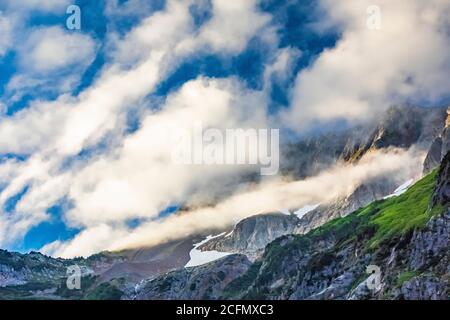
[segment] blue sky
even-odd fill
[[[270,58],[270,49],[256,37],[249,41],[244,51],[238,54],[227,56],[207,53],[190,57],[171,73],[158,87],[155,94],[163,96],[178,88],[184,83],[201,75],[211,77],[218,77],[239,76],[251,89],[262,89],[264,67]],[[276,1],[272,0],[259,3],[259,9],[273,15],[274,22],[279,28],[280,46],[294,48],[302,52],[301,56],[293,66],[293,76],[302,68],[306,68],[321,51],[334,45],[338,37],[337,32],[330,32],[326,34],[318,34],[310,29],[308,24],[317,20],[320,12],[316,1]],[[69,93],[76,95],[91,84],[107,60],[105,36],[108,29],[121,34],[127,33],[141,21],[143,15],[106,18],[105,13],[105,0],[100,1],[78,0],[71,2],[81,7],[82,30],[72,32],[87,34],[95,39],[99,46],[94,59],[84,71],[77,84],[70,88]],[[20,21],[21,26],[29,30],[41,27],[64,26],[69,15],[62,14],[60,10],[50,12],[34,11]],[[27,106],[34,99],[56,99],[59,92],[28,90],[21,99],[8,104],[7,114],[11,115]],[[17,71],[17,59],[15,50],[10,50],[0,61],[1,72],[0,77],[0,94],[4,93],[5,87]],[[283,83],[272,83],[271,96],[274,109],[285,106],[288,102],[288,89],[294,79],[292,77]],[[193,4],[191,11],[197,25],[200,26],[211,18],[211,4],[205,8],[199,8]],[[147,13],[165,9],[165,2],[161,1],[151,1]],[[8,9],[4,3],[2,10]],[[123,4],[128,1],[118,1]]]
[[[275,0],[249,1],[245,4],[229,5],[222,1],[187,1],[183,4],[173,1],[109,0],[45,1],[39,6],[28,0],[19,4],[9,0],[0,4],[0,29],[6,40],[0,43],[0,134],[9,134],[12,139],[0,141],[2,206],[3,232],[12,232],[13,237],[0,237],[0,246],[12,250],[25,251],[53,244],[61,250],[76,237],[87,236],[96,229],[121,237],[139,227],[141,223],[168,216],[191,197],[206,194],[211,190],[201,182],[202,173],[182,178],[185,185],[175,192],[159,192],[171,188],[160,186],[161,176],[149,174],[144,196],[129,203],[132,212],[122,215],[116,212],[122,203],[114,204],[115,196],[107,198],[113,205],[97,205],[104,201],[102,187],[108,181],[125,179],[125,190],[142,190],[142,183],[136,178],[127,181],[129,173],[117,159],[129,159],[123,148],[127,141],[138,140],[151,116],[163,112],[191,91],[199,90],[205,95],[214,88],[238,98],[230,119],[255,123],[253,115],[263,113],[264,119],[260,124],[280,127],[296,132],[300,127],[321,126],[339,121],[356,121],[367,115],[367,109],[401,101],[426,102],[431,105],[447,102],[448,96],[442,74],[424,79],[421,74],[434,74],[437,69],[443,73],[448,66],[443,56],[433,56],[435,64],[423,63],[423,69],[400,64],[397,74],[406,74],[412,81],[397,78],[395,72],[381,71],[364,80],[358,70],[374,70],[363,45],[356,54],[352,46],[368,31],[356,24],[346,23],[360,18],[344,3],[331,10],[329,1]],[[81,30],[68,30],[65,25],[68,16],[64,11],[72,3],[81,8]],[[122,75],[115,80],[121,95],[108,101],[107,96],[116,94],[113,88],[103,97],[95,91],[116,74]],[[108,114],[95,111],[85,114],[91,93],[109,108]],[[449,40],[437,31],[430,48],[446,50]],[[404,57],[390,53],[375,63],[396,65]],[[147,72],[137,73],[155,58],[159,51],[165,55]],[[328,114],[318,111],[331,101],[346,102],[344,106],[336,105]],[[388,20],[385,34],[378,39],[380,45],[392,43]],[[423,50],[412,57],[419,65],[431,52]],[[124,88],[135,80],[139,92],[128,95]],[[423,34],[438,29],[433,25],[417,32],[419,43]],[[351,61],[359,67],[346,72],[338,69],[352,66]],[[85,124],[96,117],[100,119],[91,128]],[[214,172],[205,176],[216,179],[223,173]],[[242,111],[256,101],[260,104],[249,111]],[[396,13],[397,8],[385,4],[386,9]],[[79,142],[78,130],[87,134]],[[400,46],[387,51],[404,52]],[[153,203],[143,203],[146,196],[152,199]],[[367,19],[365,11],[361,10],[361,20]],[[152,80],[154,68],[162,68],[155,71],[156,82]],[[180,24],[180,29],[171,30],[171,26]],[[94,178],[100,169],[106,173]],[[103,245],[89,250],[109,248]],[[351,49],[341,50],[342,44]],[[128,82],[119,83],[128,76]],[[114,178],[105,175],[111,171]],[[166,48],[166,40],[172,47]]]
[[[191,57],[184,62],[165,79],[159,85],[154,94],[163,98],[186,82],[200,76],[215,77],[223,77],[236,76],[242,79],[248,87],[257,90],[261,90],[262,86],[264,67],[267,62],[269,49],[257,39],[249,41],[245,50],[236,55],[225,56],[218,54],[203,54]],[[283,46],[288,46],[302,50],[303,54],[293,67],[296,71],[308,65],[313,58],[325,48],[333,46],[337,36],[333,34],[322,37],[302,26],[312,17],[315,7],[312,1],[304,1],[292,2],[287,5],[277,1],[268,1],[261,5],[261,9],[277,16],[277,23],[282,25],[282,40]],[[82,30],[76,31],[92,36],[100,45],[94,60],[84,72],[78,84],[71,89],[70,94],[76,95],[92,83],[107,60],[105,50],[105,35],[108,28],[124,34],[139,23],[139,17],[120,18],[109,20],[104,16],[105,6],[105,1],[80,0],[75,2],[82,10]],[[13,250],[25,251],[39,248],[46,244],[56,240],[66,240],[72,237],[79,231],[75,228],[68,228],[62,221],[61,206],[55,206],[48,209],[50,219],[41,223],[29,230],[25,237],[7,248]],[[68,15],[63,15],[59,12],[34,12],[24,22],[27,28],[58,26],[64,25]],[[30,101],[37,99],[55,99],[59,93],[37,92],[31,90],[18,101],[8,105],[7,116],[25,108]],[[1,61],[0,93],[4,92],[5,87],[16,72],[14,51],[10,51]],[[286,107],[287,101],[287,90],[292,78],[283,83],[274,82],[271,90],[272,108]],[[200,25],[210,18],[211,8],[202,10],[193,6],[192,10],[196,19],[196,23]],[[20,198],[20,194],[10,199],[5,208],[6,212],[11,211],[11,206]],[[164,6],[164,1],[156,1],[152,10],[162,10]]]

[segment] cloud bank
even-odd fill
[[[321,3],[329,19],[319,26],[342,29],[342,36],[334,48],[324,51],[311,66],[301,71],[297,76],[292,93],[291,107],[281,115],[283,123],[299,131],[306,130],[318,125],[326,125],[337,120],[362,120],[372,117],[393,103],[409,101],[427,101],[438,103],[442,97],[448,95],[450,64],[448,57],[450,46],[448,30],[449,22],[450,4],[444,0],[434,0],[426,2],[405,0],[395,1],[384,0],[376,1],[334,1],[322,0]],[[380,29],[371,29],[367,22],[374,17],[366,9],[375,4],[380,12]]]
[[[234,194],[214,206],[195,209],[161,219],[151,221],[131,230],[125,226],[121,226],[113,228],[105,224],[98,224],[85,230],[70,242],[64,243],[57,241],[43,248],[46,253],[62,257],[85,256],[103,250],[118,250],[153,245],[195,234],[228,227],[249,216],[262,213],[277,212],[282,208],[296,209],[310,203],[328,203],[339,197],[344,197],[350,195],[358,185],[380,176],[394,178],[399,184],[410,178],[417,178],[420,174],[420,170],[424,155],[409,151],[393,149],[389,151],[376,151],[368,154],[357,164],[338,164],[316,176],[300,181],[287,181],[283,179],[278,179],[255,185]]]

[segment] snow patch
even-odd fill
[[[228,252],[221,252],[213,250],[214,251],[202,251],[197,248],[206,243],[212,239],[223,236],[226,233],[224,232],[220,234],[215,236],[210,235],[202,241],[198,243],[194,244],[194,248],[190,252],[190,261],[184,267],[192,267],[202,265],[216,260],[228,255],[233,254]]]
[[[384,197],[383,198],[383,199],[387,199],[393,197],[398,196],[402,194],[407,191],[407,190],[411,184],[412,184],[414,180],[412,179],[410,179],[398,187],[394,192],[394,193],[388,195]]]
[[[232,230],[227,234],[224,236],[225,238],[229,237],[233,234],[234,230],[235,229]]]
[[[306,214],[316,209],[320,204],[319,202],[319,204],[307,205],[295,211],[294,214],[300,219]]]
[[[291,215],[291,213],[289,209],[283,208],[285,209],[278,209],[279,212],[286,215]]]

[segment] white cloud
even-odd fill
[[[235,81],[200,79],[186,83],[176,94],[169,97],[161,111],[147,116],[142,122],[141,129],[126,139],[120,151],[109,158],[102,158],[88,166],[77,175],[72,184],[69,194],[76,207],[67,214],[70,220],[86,225],[102,222],[122,221],[126,219],[138,217],[154,217],[164,208],[174,202],[182,202],[188,200],[190,193],[201,185],[205,187],[216,178],[236,175],[240,171],[230,166],[200,166],[178,165],[171,159],[174,146],[171,136],[176,130],[193,128],[197,122],[206,127],[223,128],[246,127],[265,127],[264,104],[260,95],[246,92]],[[214,191],[210,187],[209,194]]]
[[[1,33],[0,42],[0,57],[2,57],[10,48],[12,46],[13,38],[12,33],[13,35],[13,30],[14,24],[11,18],[6,16],[0,11],[0,35]]]
[[[201,79],[184,86],[180,93],[169,99],[163,109],[150,114],[143,121],[141,130],[127,138],[124,131],[127,110],[140,103],[182,58],[173,53],[174,46],[185,38],[196,36],[192,28],[192,18],[189,12],[189,3],[184,1],[169,1],[165,10],[153,14],[122,39],[116,38],[111,43],[111,48],[115,53],[94,83],[77,97],[63,95],[53,102],[37,101],[11,117],[0,119],[0,148],[2,153],[21,153],[31,156],[26,161],[14,163],[2,163],[0,170],[6,171],[1,182],[5,187],[0,195],[1,204],[28,185],[30,189],[17,204],[13,221],[2,215],[0,219],[2,228],[14,231],[9,239],[0,239],[0,244],[10,243],[21,236],[31,227],[46,219],[45,208],[54,204],[58,197],[66,195],[74,202],[74,209],[67,214],[70,223],[94,228],[105,223],[119,224],[130,217],[142,216],[151,217],[174,200],[185,200],[189,194],[202,193],[206,188],[212,194],[218,191],[210,187],[212,177],[222,177],[222,182],[226,182],[223,172],[227,172],[230,180],[241,172],[239,168],[209,169],[176,168],[161,163],[161,157],[167,156],[168,146],[152,149],[159,140],[151,136],[152,126],[167,126],[171,128],[184,125],[188,119],[198,119],[207,124],[219,126],[234,125],[254,125],[264,123],[265,102],[260,94],[248,92],[235,80],[215,80]],[[53,36],[60,40],[66,36],[54,28],[44,33],[32,34],[23,48],[29,48],[28,53],[24,52],[22,66],[28,65],[31,74],[47,74],[74,60],[85,61],[71,51],[76,42],[68,41],[66,46],[55,50],[63,53],[63,57],[54,57],[48,54],[56,47]],[[106,149],[92,159],[78,159],[69,168],[64,167],[65,162],[85,148],[93,147],[108,135],[114,137]],[[246,36],[239,40],[239,47],[243,47],[243,42],[253,36],[246,30],[241,30]],[[87,48],[78,50],[89,52],[90,41],[83,37],[82,42]],[[244,5],[249,10],[254,10],[252,6]],[[250,27],[245,24],[240,24],[242,28]],[[236,44],[232,44],[233,50],[237,48]],[[159,185],[151,182],[158,181]]]
[[[59,27],[46,27],[42,28],[34,29],[19,50],[21,67],[29,71],[39,73],[50,72],[56,69],[67,68],[77,64],[89,64],[95,56],[95,43],[90,36],[79,33],[67,31]]]
[[[119,49],[115,54],[116,59],[130,63],[129,62],[147,55],[156,48],[170,48],[170,53],[173,57],[172,63],[191,54],[205,52],[221,54],[237,54],[244,50],[248,43],[253,37],[258,36],[269,41],[276,41],[274,30],[269,27],[270,16],[258,10],[258,4],[257,0],[241,1],[212,0],[212,17],[196,30],[189,10],[190,6],[195,1],[168,1],[165,11],[160,11],[146,19],[137,27],[129,33],[119,45]]]
[[[51,146],[61,133],[65,122],[69,105],[66,97],[62,97],[54,102],[46,102],[38,101],[31,104],[28,109],[21,110],[11,117],[4,117],[0,118],[0,153],[6,153],[30,155]]]
[[[66,256],[74,257],[83,255],[82,251],[77,248],[78,246],[86,248],[89,247],[92,251],[97,253],[107,248],[113,239],[125,237],[130,231],[123,226],[114,228],[106,224],[102,224],[82,231],[81,233],[77,235],[77,246],[72,246],[59,240],[48,244],[39,250],[45,254],[59,255],[56,253],[64,250]]]
[[[0,10],[0,58],[9,50],[16,50],[24,42],[27,35],[32,32],[27,25],[27,21],[33,12],[53,13],[58,14],[63,18],[66,14],[66,8],[73,2],[70,0],[23,0],[19,1],[13,0],[3,0],[2,7],[3,11]],[[54,54],[62,53],[58,47]],[[59,42],[60,47],[64,46],[65,42]],[[82,55],[85,53],[81,51],[77,54]],[[40,32],[44,32],[44,27]],[[68,40],[66,39],[60,39],[61,40]]]
[[[45,218],[45,209],[67,194],[74,207],[66,215],[67,222],[72,226],[93,228],[103,224],[119,225],[132,218],[154,218],[166,207],[175,202],[185,202],[195,197],[197,191],[205,200],[220,196],[224,192],[226,183],[238,178],[242,173],[258,169],[253,167],[179,165],[173,162],[172,155],[174,143],[171,133],[182,128],[190,129],[199,121],[204,127],[227,128],[266,127],[264,95],[245,90],[236,79],[226,80],[199,79],[187,83],[176,93],[169,97],[161,112],[149,113],[142,121],[141,129],[123,141],[122,146],[87,163],[82,162],[67,171],[60,172],[58,168],[65,158],[41,153],[22,163],[4,164],[5,176],[0,178],[9,185],[0,194],[0,204],[29,185],[29,190],[16,205],[15,217],[27,222],[28,228]],[[14,231],[15,236],[21,236],[26,229]],[[214,181],[222,182],[214,186]],[[160,133],[167,133],[166,138]],[[64,141],[67,137],[60,135]]]
[[[263,13],[257,9],[258,2],[255,0],[242,1],[212,0],[212,9],[213,17],[203,25],[196,36],[180,43],[176,48],[181,52],[188,52],[197,51],[199,48],[206,47],[214,52],[226,54],[233,53],[237,53],[243,50],[247,44],[249,40],[259,32],[270,32],[270,30],[262,30],[270,21],[270,15]]]
[[[245,190],[241,190],[212,207],[195,209],[162,219],[148,222],[132,230],[120,225],[113,228],[104,229],[105,233],[101,235],[101,242],[96,234],[97,226],[89,227],[85,233],[68,242],[52,244],[46,252],[57,256],[68,257],[83,255],[89,255],[100,250],[117,250],[157,244],[169,240],[178,239],[188,235],[231,226],[243,218],[260,213],[277,212],[279,207],[298,208],[310,203],[326,203],[340,196],[349,195],[361,183],[381,175],[402,181],[407,177],[418,177],[421,173],[420,168],[424,155],[412,151],[392,150],[388,152],[376,151],[364,157],[359,164],[339,164],[314,177],[299,181],[272,180]]]
[[[18,57],[18,73],[15,74],[6,86],[6,96],[10,103],[18,100],[28,91],[32,89],[34,93],[41,91],[48,93],[62,93],[69,92],[75,88],[84,72],[94,59],[96,54],[96,44],[90,36],[79,33],[70,32],[59,27],[44,27],[33,29],[23,43],[18,44],[15,49]]]
[[[368,118],[395,102],[411,101],[425,99],[436,101],[448,93],[450,65],[448,58],[450,43],[448,35],[449,15],[450,5],[448,1],[435,0],[427,2],[406,0],[392,1],[381,0],[376,2],[382,13],[380,30],[371,30],[366,25],[367,15],[366,10],[369,6],[375,4],[370,1],[334,1],[322,0],[323,6],[330,16],[330,22],[344,31],[335,48],[324,51],[311,66],[298,74],[294,90],[291,109],[282,116],[282,120],[291,127],[301,131],[315,125],[322,125],[337,119],[356,120]]]
[[[189,12],[189,7],[190,1],[178,1],[172,0],[167,2],[165,10],[156,12],[142,21],[143,22],[132,30],[122,39],[114,39],[113,44],[116,48],[112,52],[113,58],[118,62],[122,62],[125,64],[135,63],[141,61],[149,56],[156,50],[163,51],[169,56],[175,45],[190,34],[193,30],[192,19]]]
[[[290,78],[294,74],[293,67],[296,61],[300,58],[302,53],[298,49],[294,48],[286,47],[288,48],[282,48],[277,51],[274,59],[271,63],[267,65],[264,71],[264,82],[266,89],[268,88],[273,81],[278,82],[284,82]]]

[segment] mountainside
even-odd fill
[[[355,163],[364,155],[374,150],[387,149],[393,147],[407,149],[411,147],[425,151],[429,149],[435,139],[441,136],[446,124],[446,108],[426,108],[403,105],[391,106],[377,121],[364,127],[336,133],[324,134],[289,145],[285,148],[284,153],[288,161],[283,163],[287,164],[281,171],[301,177],[305,177],[324,169],[338,161]],[[207,250],[214,250],[237,253],[244,253],[251,258],[260,252],[264,246],[279,236],[293,233],[302,235],[336,217],[342,217],[352,212],[392,193],[399,187],[399,182],[389,175],[380,175],[372,179],[366,181],[357,187],[352,193],[329,204],[322,204],[306,212],[301,219],[282,217],[276,219],[274,214],[252,216],[238,223],[236,230],[228,234],[209,241],[200,248]],[[283,221],[283,225],[265,225],[268,221],[275,222]],[[441,158],[433,167],[439,166]],[[255,241],[260,243],[255,246]]]
[[[192,274],[197,279],[202,279],[216,272],[224,265],[231,266],[231,270],[247,270],[232,281],[219,294],[215,288],[214,293],[205,297],[212,298],[255,299],[448,299],[450,294],[450,267],[449,262],[450,250],[450,217],[447,198],[442,194],[440,186],[448,183],[449,155],[443,163],[439,173],[435,170],[418,182],[402,195],[375,202],[344,217],[335,219],[303,235],[289,235],[276,239],[267,246],[262,257],[249,266],[247,260],[242,264],[242,256],[230,256],[203,266],[169,274],[175,281],[167,281],[168,275],[149,280],[142,289],[137,290],[137,296],[141,299],[152,298],[156,290],[159,297],[171,298],[174,291],[182,296],[196,299],[205,298],[192,284]],[[380,285],[370,290],[366,282],[373,276],[366,273],[368,265],[380,270]]]
[[[365,299],[369,298],[408,299],[447,299],[450,293],[449,278],[449,252],[450,217],[448,208],[440,205],[433,207],[429,206],[434,188],[436,172],[433,172],[413,186],[402,196],[376,202],[343,218],[338,218],[302,236],[287,236],[280,238],[268,245],[261,260],[253,265],[252,273],[247,273],[226,288],[223,297],[236,298],[295,299]],[[369,276],[365,270],[370,265],[376,265],[381,271],[381,286],[379,290],[369,291],[365,282]]]
[[[295,230],[295,234],[304,234],[315,228],[320,226],[332,219],[338,217],[343,217],[357,209],[365,206],[373,201],[378,200],[392,193],[397,186],[393,179],[386,176],[382,176],[365,182],[357,187],[349,196],[336,199],[333,203],[321,205],[315,209],[305,214],[299,223]]]
[[[289,144],[282,147],[282,153],[281,170],[284,174],[288,174],[300,178],[304,178],[315,174],[339,161],[353,162],[359,160],[364,155],[372,150],[391,147],[408,148],[412,146],[422,150],[428,150],[433,141],[441,134],[446,122],[446,108],[427,108],[404,105],[390,106],[386,112],[373,121],[357,127],[353,127],[343,131],[320,134],[310,138],[303,139],[296,143]],[[433,165],[438,166],[440,161]]]
[[[377,201],[344,217],[337,218],[303,235],[283,235],[268,244],[260,255],[256,255],[253,262],[243,254],[233,254],[199,266],[186,268],[179,266],[169,270],[157,272],[141,281],[129,275],[131,271],[110,273],[125,263],[153,263],[184,243],[176,242],[146,251],[138,250],[119,253],[101,253],[85,259],[54,259],[37,253],[23,254],[0,251],[0,267],[1,273],[0,298],[5,299],[42,299],[213,299],[222,298],[231,299],[371,299],[449,299],[449,275],[450,215],[449,210],[450,154],[445,157],[440,169],[434,171],[419,181],[399,196]],[[237,224],[229,238],[235,233],[258,240],[258,235],[267,232],[264,227],[283,227],[280,232],[290,232],[299,219],[294,216],[275,214],[247,219]],[[203,250],[234,249],[240,246],[244,250],[260,248],[264,242],[247,243],[237,235],[226,242],[227,237],[223,235],[203,244]],[[67,267],[75,264],[82,267],[82,290],[68,290],[66,286]],[[375,290],[368,289],[366,268],[372,264],[380,270],[380,287]],[[181,258],[184,265],[188,258]]]
[[[253,216],[242,220],[236,224],[232,231],[226,234],[211,240],[200,246],[200,250],[215,250],[224,252],[239,253],[243,253],[250,257],[253,257],[263,250],[268,243],[283,235],[289,234],[293,233],[300,220],[294,215],[289,215],[278,213],[271,213]]]
[[[193,236],[147,248],[132,249],[119,252],[103,252],[86,258],[62,259],[57,259],[34,252],[27,254],[16,253],[0,250],[0,299],[37,299],[41,298],[64,299],[100,298],[104,299],[120,297],[125,291],[134,290],[134,286],[141,280],[183,267],[190,259],[189,254],[195,241],[204,237],[203,235]],[[72,266],[80,267],[82,275],[82,290],[66,290],[67,270]]]
[[[306,157],[313,165],[319,165],[322,169],[337,161],[349,162],[354,163],[371,151],[396,147],[406,149],[412,147],[429,153],[424,164],[424,172],[427,173],[440,164],[442,159],[440,146],[438,155],[429,150],[436,149],[436,141],[447,135],[447,129],[448,122],[446,108],[425,108],[410,106],[400,105],[391,107],[376,122],[363,128],[357,128],[350,132],[344,132],[339,135],[331,135],[332,139],[327,136],[321,136],[308,142]],[[305,214],[296,229],[295,233],[303,234],[321,225],[334,218],[345,216],[359,208],[394,192],[400,183],[388,175],[381,175],[360,185],[349,195],[336,200],[331,204],[324,204]],[[298,176],[307,176],[306,172],[310,171],[308,164],[299,161],[297,169],[290,169],[294,172],[302,171]],[[291,145],[290,156],[296,159],[305,159],[303,155],[297,154],[292,150],[303,152],[305,148],[296,149]],[[315,155],[310,160],[310,154]],[[327,156],[322,156],[323,152]]]
[[[330,203],[311,205],[294,212],[258,214],[239,221],[231,230],[228,225],[222,230],[212,230],[208,233],[190,236],[146,248],[131,249],[118,252],[102,252],[86,258],[62,259],[48,257],[36,252],[22,254],[0,250],[0,299],[254,299],[449,299],[449,293],[450,177],[450,119],[443,108],[430,109],[399,106],[390,108],[386,114],[375,123],[359,131],[322,135],[289,146],[284,152],[291,160],[282,172],[298,177],[307,177],[337,162],[357,163],[362,157],[373,150],[387,149],[393,147],[428,151],[424,164],[425,176],[410,187],[408,182],[402,187],[392,176],[380,175],[359,185],[349,194]],[[81,290],[71,290],[67,287],[68,269],[77,265],[81,271]],[[379,286],[370,290],[367,284],[375,278],[366,270],[379,270]]]
[[[435,167],[438,165],[450,149],[450,106],[447,110],[447,117],[442,131],[436,136],[431,145],[427,154],[427,156],[424,162],[424,167],[423,169],[424,173],[428,173]]]
[[[126,298],[139,300],[158,299],[218,299],[222,294],[224,289],[234,280],[239,276],[248,271],[251,263],[245,255],[234,254],[198,267],[186,268],[180,269],[143,282],[136,288],[135,292]]]

